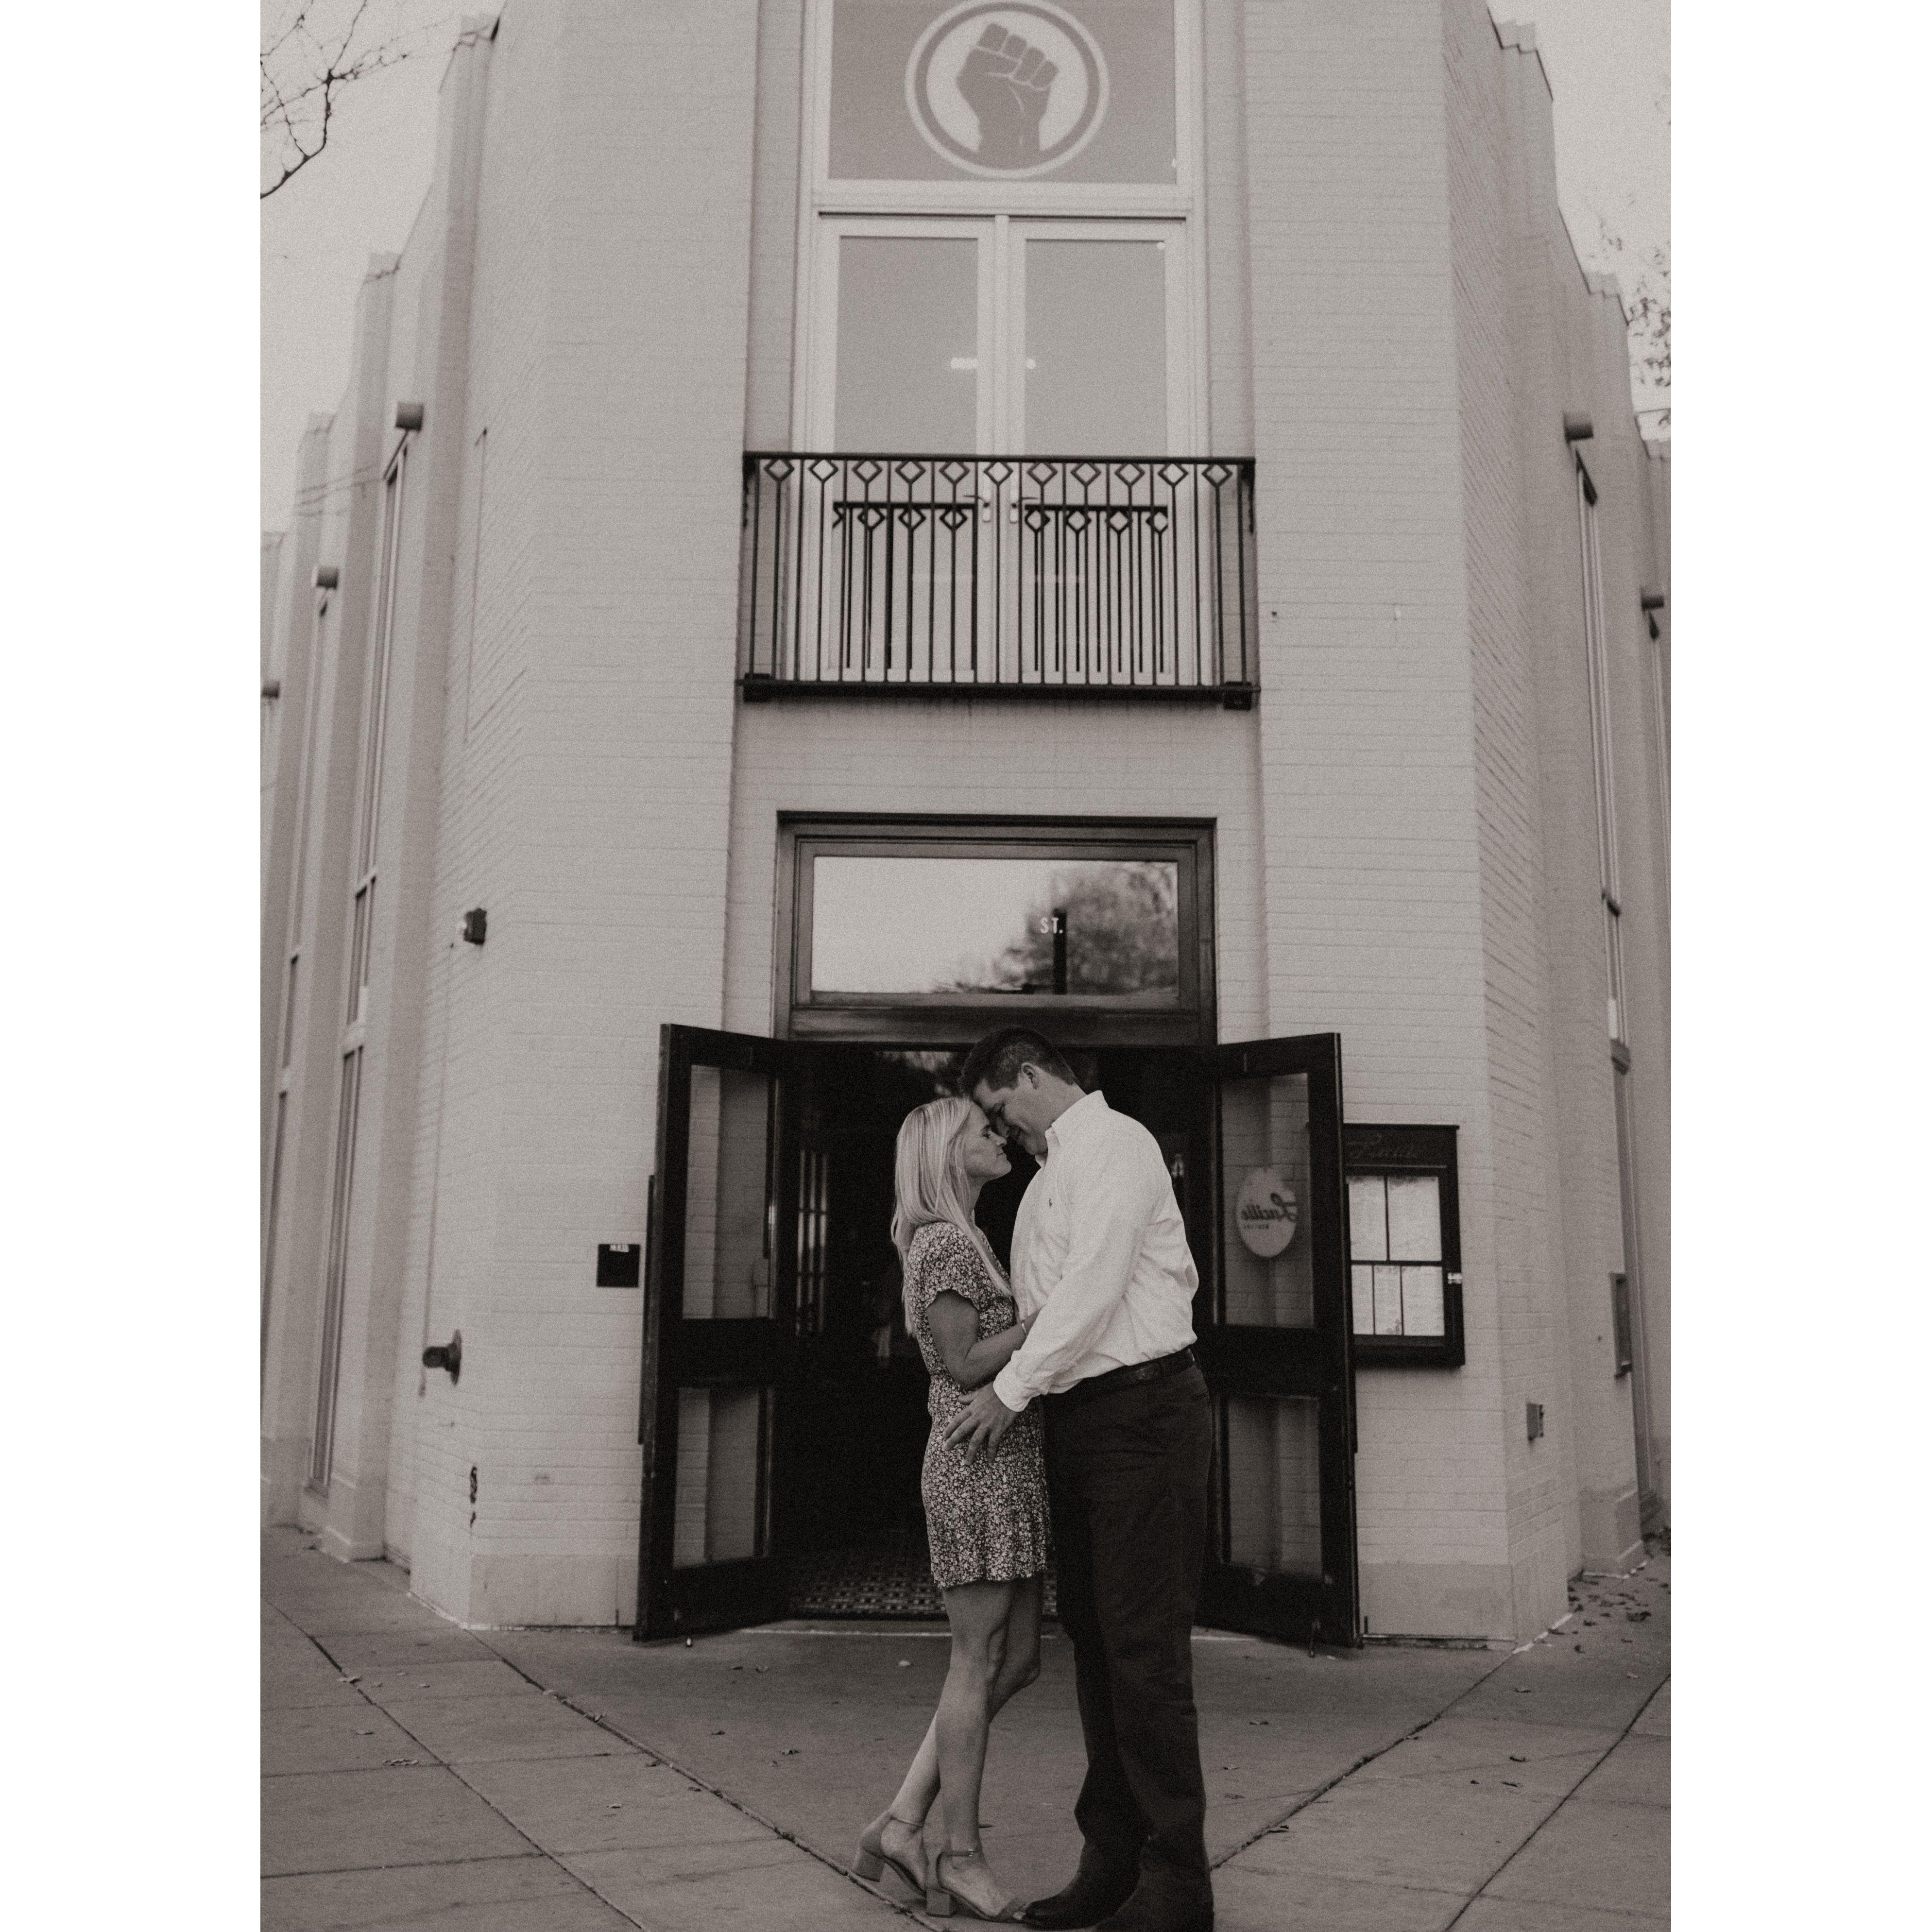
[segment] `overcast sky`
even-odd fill
[[[369,254],[400,250],[428,185],[433,156],[437,89],[460,15],[435,0],[388,0],[402,26],[426,50],[351,88],[342,98],[325,152],[262,205],[262,511],[264,528],[284,527],[292,490],[295,450],[308,415],[334,410],[346,384],[354,298]],[[1670,8],[1666,0],[1498,0],[1498,18],[1532,21],[1555,94],[1559,191],[1565,217],[1586,264],[1621,272],[1628,288],[1651,250],[1668,246],[1670,214]],[[1624,240],[1621,262],[1601,240],[1604,223]]]

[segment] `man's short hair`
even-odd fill
[[[1010,1026],[984,1036],[970,1052],[960,1071],[960,1092],[970,1097],[982,1083],[998,1092],[1017,1085],[1021,1066],[1030,1063],[1059,1081],[1077,1086],[1081,1084],[1064,1057],[1042,1034],[1030,1028]]]

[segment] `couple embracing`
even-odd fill
[[[914,1109],[898,1134],[893,1240],[903,1260],[906,1316],[931,1378],[932,1430],[922,1475],[933,1572],[951,1624],[951,1662],[938,1709],[896,1796],[860,1838],[856,1869],[877,1878],[887,1864],[926,1894],[928,1911],[1102,1932],[1210,1932],[1213,1922],[1190,1638],[1204,1551],[1211,1438],[1206,1385],[1194,1358],[1191,1306],[1198,1280],[1166,1164],[1152,1135],[1080,1085],[1062,1056],[1036,1031],[1010,1028],[980,1042],[962,1070],[961,1094]],[[1006,1894],[988,1866],[980,1841],[980,1799],[988,1724],[1003,1703],[1038,1676],[1042,1593],[1050,1549],[1056,1559],[1058,1618],[1072,1646],[1088,1771],[1074,1810],[1084,1842],[1076,1873],[1060,1892],[1025,1905]],[[1018,1210],[1008,1280],[974,1217],[980,1189],[1010,1168],[1010,1138],[1042,1162]],[[923,1830],[936,1801],[946,1843],[928,1864]]]

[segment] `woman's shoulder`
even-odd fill
[[[976,1282],[984,1274],[981,1258],[974,1243],[964,1231],[948,1222],[936,1222],[922,1225],[914,1234],[908,1251],[908,1264],[932,1279],[937,1288],[944,1287],[960,1292],[962,1282]]]
[[[924,1223],[914,1232],[908,1250],[908,1259],[950,1258],[959,1254],[974,1255],[973,1244],[964,1231],[949,1222],[937,1221]]]

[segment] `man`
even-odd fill
[[[1211,1438],[1207,1388],[1192,1352],[1191,1306],[1198,1280],[1165,1162],[1152,1135],[1079,1084],[1063,1058],[1038,1032],[1010,1028],[983,1039],[968,1058],[961,1082],[997,1128],[1046,1156],[1022,1202],[1015,1231],[1012,1272],[1022,1317],[1038,1314],[1028,1340],[956,1417],[946,1439],[970,1455],[992,1450],[1030,1400],[1043,1399],[1060,1622],[1072,1641],[1088,1771],[1075,1811],[1084,1842],[1077,1874],[1062,1891],[1027,1908],[1025,1922],[1039,1928],[1102,1927],[1103,1932],[1210,1932],[1213,1921],[1190,1638],[1204,1552]]]

